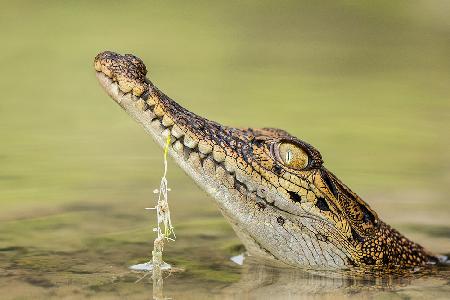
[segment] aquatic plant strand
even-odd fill
[[[154,248],[152,252],[152,263],[153,295],[154,299],[162,299],[163,297],[162,293],[163,287],[162,266],[167,267],[167,264],[163,260],[164,240],[174,240],[176,236],[171,222],[170,213],[168,202],[168,192],[169,190],[166,176],[168,167],[167,157],[171,139],[170,134],[166,138],[166,144],[164,150],[164,173],[161,179],[159,191],[155,189],[154,193],[159,193],[157,204],[153,209],[156,209],[157,215],[157,227],[153,230],[157,232],[157,236],[154,242]]]
[[[156,229],[159,238],[165,239],[173,241],[176,237],[173,226],[171,222],[170,213],[168,202],[168,191],[171,191],[168,187],[168,183],[166,178],[168,166],[167,157],[171,139],[170,135],[168,135],[166,140],[166,144],[164,150],[164,174],[161,180],[160,185],[160,189],[154,192],[159,193],[158,200],[156,207],[157,215],[157,219],[158,225]],[[162,225],[164,227],[164,231],[161,230]],[[173,238],[170,237],[173,236]]]

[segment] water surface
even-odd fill
[[[162,89],[192,111],[227,125],[282,128],[316,146],[322,152],[326,165],[376,210],[383,220],[436,253],[450,253],[450,167],[449,145],[450,113],[449,4],[445,1],[378,1],[369,5],[353,1],[291,1],[280,3],[271,1],[186,3],[182,1],[146,2],[76,1],[17,1],[2,3],[0,14],[0,87],[2,92],[0,107],[0,293],[6,299],[63,297],[74,298],[152,298],[152,285],[148,276],[136,283],[143,275],[128,270],[128,266],[148,260],[152,249],[154,215],[143,209],[151,205],[163,170],[161,149],[98,87],[92,67],[93,56],[106,49],[137,54],[147,63],[151,79]],[[444,268],[427,275],[417,274],[402,278],[364,279],[273,268],[250,260],[242,266],[231,263],[230,257],[243,251],[242,246],[210,198],[170,161],[169,174],[171,212],[178,239],[166,247],[165,260],[186,271],[172,274],[165,281],[165,294],[175,299],[230,298],[267,299],[312,298],[443,299],[449,296],[448,271]]]

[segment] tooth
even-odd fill
[[[132,90],[133,95],[137,96],[141,96],[143,94],[144,90],[143,86],[139,85],[137,85],[133,87]]]
[[[123,80],[119,80],[118,83],[119,83],[119,87],[122,92],[127,93],[131,91],[132,89],[132,87],[129,82],[127,82]]]
[[[112,77],[112,73],[111,72],[107,67],[103,66],[101,66],[101,71],[107,76],[111,78]]]
[[[218,166],[216,169],[216,171],[215,178],[219,180],[217,181],[223,181],[224,175],[225,177],[226,172],[223,168],[222,166]]]
[[[163,138],[167,139],[167,138],[170,134],[170,130],[168,128],[164,129],[164,130],[161,134]]]
[[[202,168],[201,167],[201,163],[200,158],[197,152],[192,152],[189,157],[188,162],[196,169]]]
[[[213,156],[214,160],[215,160],[220,163],[224,161],[226,157],[225,153],[220,146],[215,145],[213,151]]]
[[[178,127],[179,126],[175,124],[172,128],[172,135],[178,139],[179,138],[183,136],[184,134],[184,132]]]
[[[187,135],[184,136],[184,145],[192,149],[196,147],[198,143],[198,141],[194,139],[194,138],[187,134]]]
[[[216,169],[215,178],[226,187],[231,189],[234,188],[234,177],[227,173],[223,167],[222,166],[218,166]]]
[[[212,151],[212,147],[207,141],[201,140],[198,144],[198,148],[201,153],[205,154],[205,155],[210,153]]]
[[[234,189],[234,184],[235,180],[233,176],[229,174],[226,174],[226,177],[225,186],[231,189]]]
[[[155,118],[156,118],[155,114],[150,110],[146,110],[145,109],[144,114],[150,121],[154,119]]]
[[[183,144],[183,156],[184,160],[188,161],[186,160],[188,160],[190,155],[192,151],[193,150],[187,147],[186,146],[185,148]]]
[[[156,116],[161,117],[165,115],[165,111],[163,109],[161,105],[156,105],[154,109],[154,112]]]
[[[212,176],[214,176],[215,172],[215,165],[214,161],[210,158],[206,158],[203,163],[203,169],[207,175]]]
[[[147,100],[147,104],[151,107],[155,105],[156,103],[156,102],[154,98],[150,96]]]
[[[228,172],[234,172],[236,169],[236,163],[233,158],[232,158],[229,156],[228,155],[225,159],[225,167]]]
[[[166,127],[168,127],[174,125],[174,122],[167,114],[163,116],[162,120],[162,124]]]
[[[147,104],[144,100],[140,99],[136,101],[135,104],[136,107],[141,110],[144,111],[148,109],[148,105]]]
[[[174,150],[179,154],[183,154],[183,151],[184,147],[182,143],[180,141],[176,141],[173,145]]]
[[[95,61],[94,66],[96,71],[101,71],[101,65],[100,61],[96,60],[98,61]]]
[[[151,126],[159,133],[163,132],[162,131],[162,127],[160,121],[157,119],[151,122]]]

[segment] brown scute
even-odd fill
[[[104,51],[96,56],[94,60],[94,66],[97,71],[103,73],[118,83],[120,90],[125,93],[132,92],[135,96],[140,96],[143,94],[148,94],[148,86],[146,79],[147,70],[145,65],[142,60],[135,56],[130,54],[121,55],[110,51]]]

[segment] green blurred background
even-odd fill
[[[153,215],[143,210],[153,202],[152,190],[158,186],[162,170],[161,150],[138,126],[109,99],[96,82],[92,62],[98,51],[109,50],[137,55],[147,64],[151,80],[168,94],[192,111],[226,125],[282,128],[316,146],[321,151],[327,166],[374,207],[381,217],[434,251],[449,252],[450,206],[448,201],[450,176],[450,1],[415,1],[20,1],[0,1],[0,270],[10,275],[10,281],[0,280],[0,290],[14,282],[21,290],[36,289],[41,295],[60,288],[61,281],[72,279],[70,289],[86,291],[92,285],[70,268],[82,265],[84,274],[95,274],[101,287],[114,274],[126,272],[126,266],[148,257],[151,249]],[[179,240],[167,249],[168,257],[187,269],[194,278],[216,278],[217,282],[239,280],[239,271],[225,261],[238,241],[209,198],[174,165],[169,165],[169,179],[173,221],[179,229]],[[110,264],[116,269],[102,269],[103,278],[97,268]],[[205,260],[217,262],[214,270]],[[37,275],[45,282],[35,285]]]

